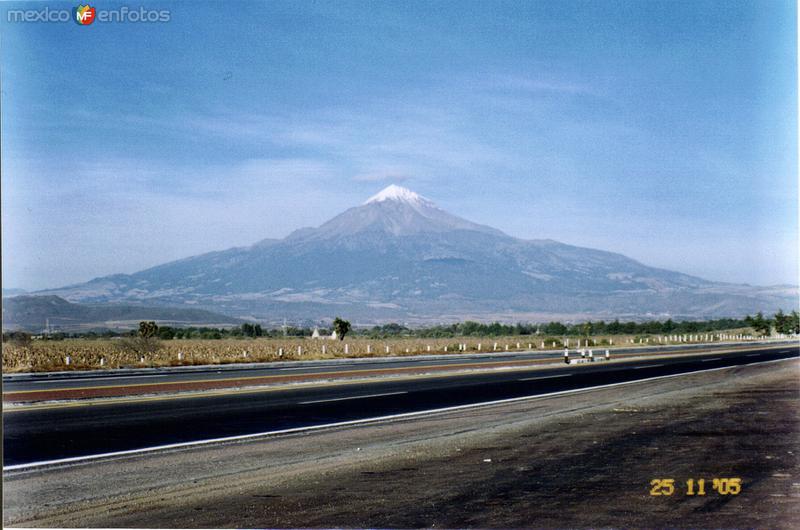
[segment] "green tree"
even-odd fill
[[[790,317],[784,314],[780,308],[776,314],[775,314],[773,319],[776,332],[781,333],[791,333],[790,328]]]
[[[800,334],[800,315],[797,310],[793,310],[789,317],[789,322],[788,327],[791,333]]]
[[[30,347],[32,341],[32,337],[29,333],[22,331],[14,331],[9,333],[3,333],[3,342],[7,341],[17,347],[24,348]]]
[[[139,328],[138,332],[140,337],[149,338],[157,336],[158,332],[158,327],[154,321],[141,321],[139,324]]]
[[[242,334],[249,337],[258,337],[263,336],[263,330],[261,325],[259,324],[243,323],[241,327]]]
[[[349,321],[344,320],[339,317],[336,317],[333,322],[333,328],[336,333],[339,340],[344,340],[345,336],[351,329],[351,325]]]
[[[176,334],[175,330],[171,327],[167,326],[163,326],[158,329],[157,335],[159,339],[164,340],[171,340],[175,338]]]
[[[765,319],[763,313],[759,311],[754,318],[751,319],[751,327],[757,332],[766,335],[770,333],[771,327],[771,322],[767,319]]]
[[[154,353],[163,347],[158,337],[159,327],[152,321],[140,321],[138,332],[133,332],[130,336],[122,338],[117,344],[118,348],[123,352],[132,353],[139,355]]]
[[[567,333],[567,327],[563,324],[559,322],[550,322],[543,327],[544,333],[552,336],[563,335]]]

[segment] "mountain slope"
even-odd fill
[[[777,290],[725,284],[648,266],[619,254],[567,245],[551,240],[523,240],[449,214],[424,197],[398,186],[391,186],[357,207],[351,208],[317,228],[301,228],[282,240],[265,240],[252,246],[208,253],[161,265],[130,275],[114,275],[47,292],[74,301],[99,303],[130,302],[164,305],[192,304],[236,315],[249,315],[267,319],[320,319],[343,313],[363,321],[393,319],[424,321],[461,318],[544,318],[550,315],[601,316],[643,316],[662,315],[696,317],[739,315],[759,310],[773,311],[778,307],[791,308],[797,297],[796,288]]]
[[[25,296],[2,298],[3,329],[22,329],[39,332],[49,324],[52,330],[71,331],[98,328],[133,328],[142,320],[153,320],[163,324],[180,325],[234,325],[242,323],[242,320],[196,308],[149,307],[140,306],[107,304],[99,305],[85,305],[72,303],[54,295],[34,296]]]

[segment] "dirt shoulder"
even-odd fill
[[[439,415],[420,419],[131,458],[4,477],[4,524],[8,526],[203,527],[792,527],[800,517],[800,391],[797,360],[746,366]],[[710,489],[711,478],[742,478],[741,494],[723,496]],[[672,496],[650,496],[652,478],[675,478],[677,489]],[[685,480],[704,478],[709,485],[705,496],[685,496]]]

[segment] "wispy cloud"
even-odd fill
[[[583,95],[597,97],[604,96],[596,87],[586,84],[562,80],[558,79],[551,75],[544,74],[538,77],[532,76],[502,75],[490,76],[485,84],[487,88],[499,90],[505,90],[522,91],[532,93],[557,93],[573,95]]]
[[[374,183],[396,183],[403,182],[409,179],[411,176],[399,172],[388,170],[380,170],[382,171],[377,171],[358,174],[352,177],[352,180],[357,182]]]

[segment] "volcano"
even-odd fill
[[[412,323],[444,322],[465,319],[517,321],[563,318],[707,318],[795,308],[798,290],[793,286],[761,287],[715,282],[682,273],[651,267],[620,254],[573,246],[550,240],[523,240],[448,213],[426,198],[405,188],[393,184],[361,204],[347,210],[318,227],[298,229],[282,240],[266,239],[249,246],[208,253],[160,265],[132,274],[118,274],[36,294],[59,296],[73,303],[120,303],[209,309],[235,317],[255,318],[268,322],[314,322],[342,315],[364,324],[396,320]]]

